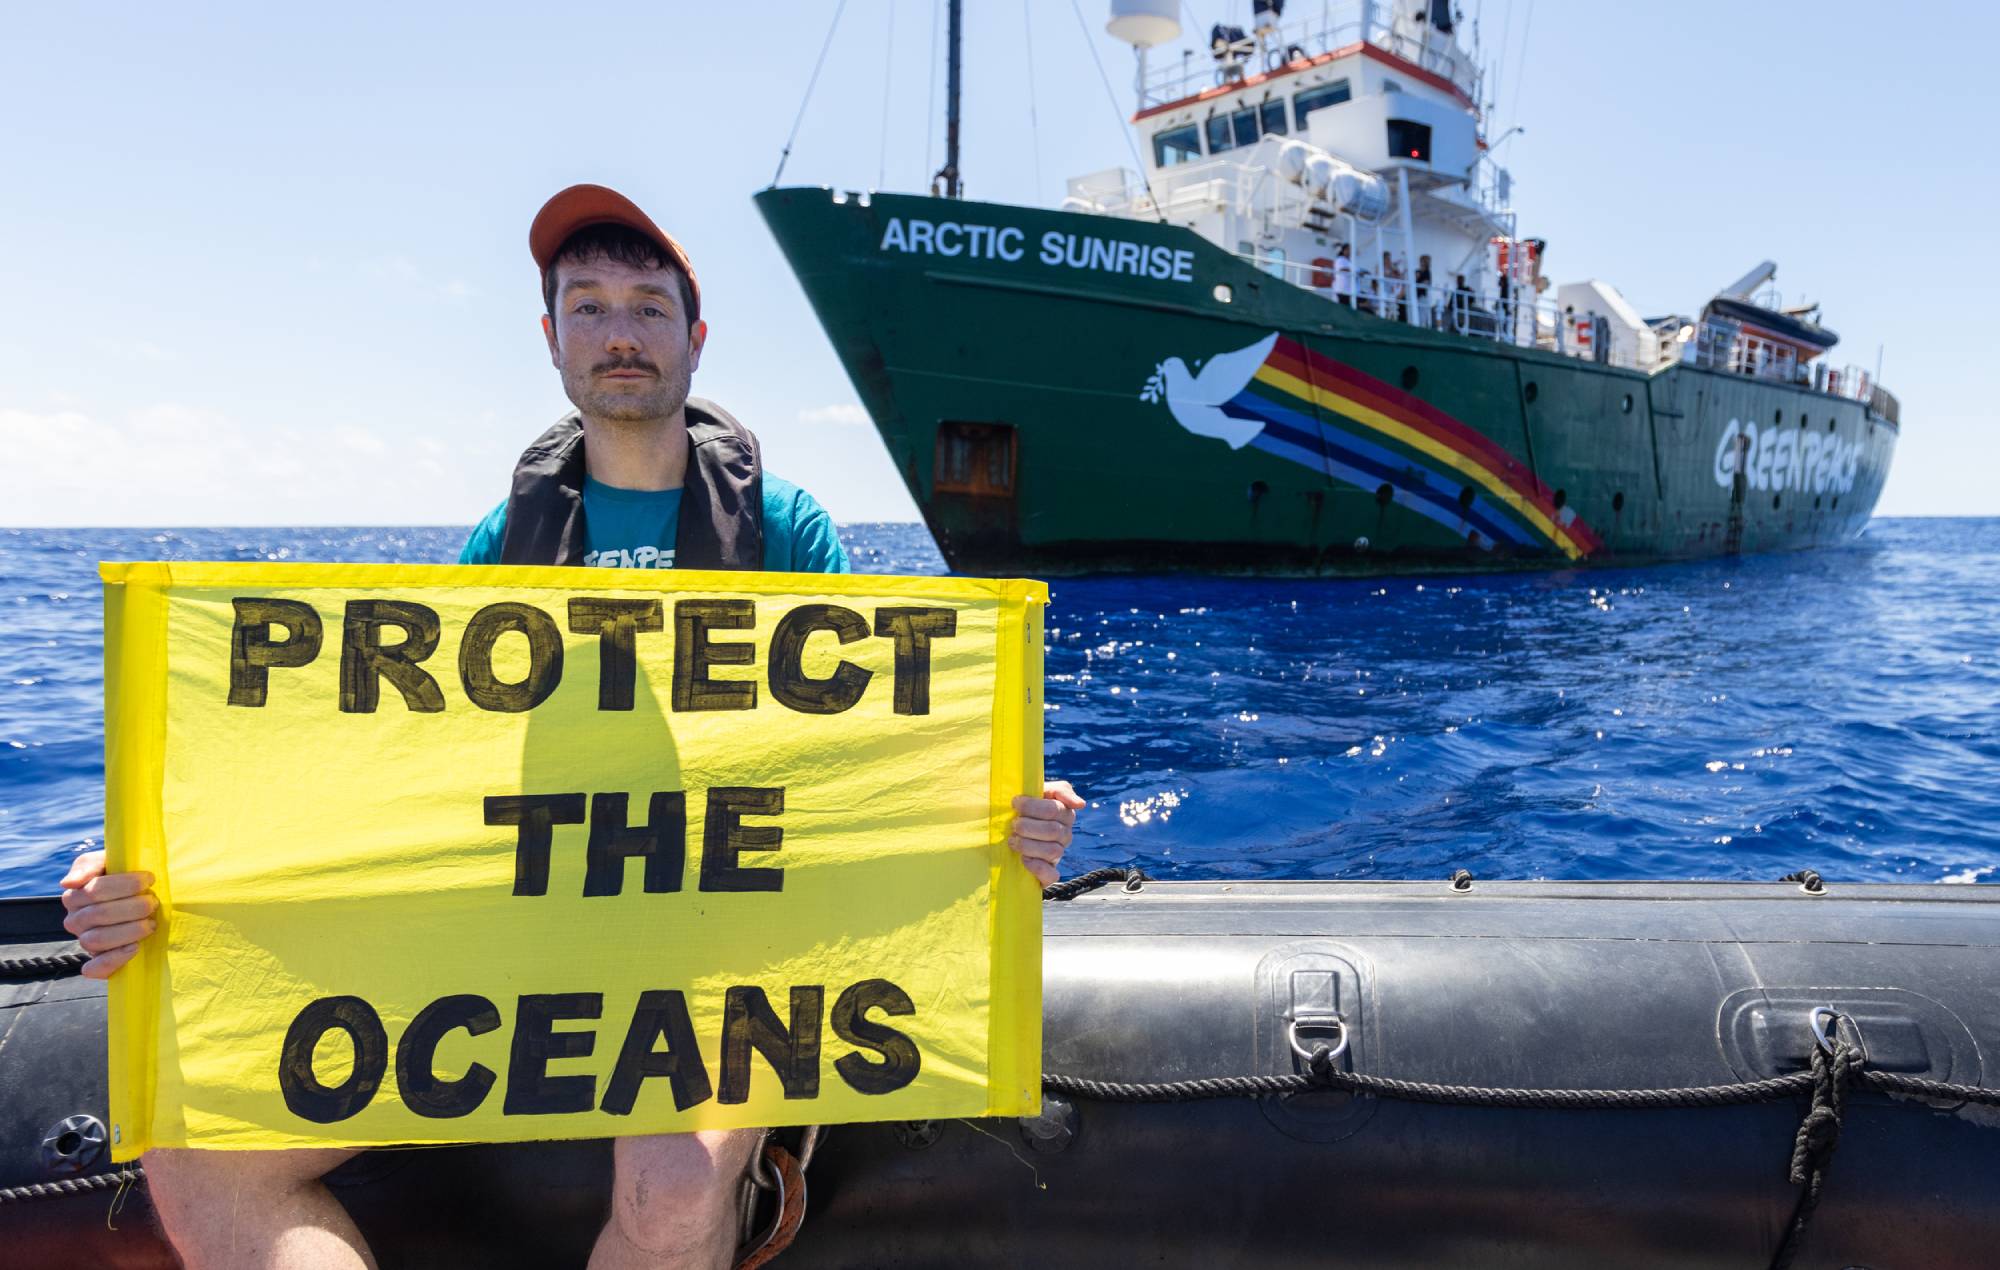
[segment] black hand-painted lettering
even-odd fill
[[[803,654],[809,636],[818,631],[832,631],[842,645],[866,638],[870,632],[865,618],[851,609],[829,604],[804,604],[787,613],[774,631],[769,656],[769,683],[772,695],[782,705],[799,712],[824,715],[844,712],[858,703],[874,673],[849,661],[841,660],[831,676],[824,679],[809,678],[803,671]]]
[[[387,1036],[376,1010],[365,1000],[350,995],[316,999],[300,1011],[289,1027],[281,1049],[278,1074],[280,1088],[287,1107],[296,1116],[320,1125],[346,1120],[366,1107],[379,1087],[388,1062]],[[330,1087],[319,1080],[313,1064],[314,1051],[323,1034],[336,1029],[346,1032],[353,1047],[353,1063],[348,1077],[339,1085]]]
[[[876,610],[874,634],[894,640],[894,674],[893,711],[905,715],[927,715],[930,707],[931,639],[956,636],[956,611],[951,609],[886,607]]]
[[[459,649],[459,672],[466,695],[475,706],[488,711],[516,713],[528,711],[545,701],[556,688],[563,674],[564,652],[561,634],[553,618],[540,609],[523,603],[501,602],[481,608],[466,625]],[[501,682],[493,668],[493,650],[501,635],[516,631],[528,638],[529,664],[524,678],[518,683]]]
[[[592,795],[584,896],[618,895],[622,891],[626,860],[637,855],[645,859],[644,890],[647,894],[680,892],[685,865],[686,820],[684,792],[655,792],[649,801],[648,822],[644,827],[628,827],[628,795],[624,793],[601,793]]]
[[[785,793],[783,787],[714,787],[708,790],[704,826],[699,889],[705,892],[781,892],[784,870],[777,867],[743,867],[738,858],[743,851],[779,851],[783,835],[782,826],[746,826],[741,823],[744,815],[775,816],[784,811]]]
[[[443,997],[428,1004],[414,1017],[397,1043],[396,1070],[399,1094],[410,1111],[422,1117],[442,1119],[466,1116],[481,1104],[495,1082],[497,1074],[485,1065],[474,1061],[462,1077],[449,1081],[438,1079],[433,1067],[437,1047],[447,1033],[462,1028],[475,1037],[494,1031],[502,1025],[496,1005],[482,996],[462,994]]]
[[[630,1115],[645,1078],[663,1076],[669,1079],[676,1110],[683,1111],[710,1098],[713,1092],[682,991],[648,990],[641,994],[618,1058],[607,1084],[600,1110],[614,1115]],[[665,1039],[666,1050],[654,1050],[655,1039]]]
[[[590,1056],[595,1044],[595,1032],[553,1032],[552,1025],[556,1020],[599,1019],[602,1011],[602,993],[561,993],[524,995],[519,998],[502,1113],[509,1115],[558,1114],[591,1110],[594,1102],[596,1076],[590,1074],[550,1076],[546,1068],[552,1060]]]
[[[583,824],[586,813],[586,796],[580,792],[566,794],[490,796],[484,799],[485,825],[518,825],[513,895],[546,895],[548,886],[554,824]]]
[[[658,598],[636,599],[592,597],[572,597],[567,604],[571,632],[600,637],[599,711],[628,711],[634,708],[636,673],[636,632],[660,632],[664,628],[663,605]]]
[[[755,647],[753,643],[735,642],[717,643],[709,641],[710,630],[749,630],[755,625],[754,603],[749,600],[682,600],[675,604],[675,664],[671,703],[674,711],[749,710],[757,705],[757,684],[753,681],[716,681],[708,677],[713,666],[745,666],[755,664]]]
[[[724,1105],[748,1101],[751,1050],[761,1054],[777,1073],[785,1099],[808,1099],[818,1096],[824,989],[816,985],[793,986],[790,993],[791,1023],[789,1030],[776,1016],[763,989],[752,986],[733,986],[726,990],[718,1099]]]
[[[436,680],[419,665],[435,651],[442,633],[437,612],[418,603],[394,600],[355,600],[346,604],[338,708],[345,713],[373,713],[378,707],[381,679],[386,679],[398,689],[409,711],[421,713],[443,712],[446,704]],[[382,643],[382,628],[391,626],[404,632],[404,639],[392,644]]]
[[[232,706],[262,707],[267,702],[269,668],[299,668],[313,661],[321,650],[324,634],[320,617],[310,605],[297,601],[241,596],[232,600],[235,616],[231,639],[231,676],[227,703]],[[271,626],[284,627],[285,639],[271,640]]]
[[[885,979],[876,978],[855,983],[840,994],[833,1007],[829,1021],[835,1034],[847,1042],[879,1053],[883,1059],[875,1062],[856,1052],[845,1055],[833,1063],[836,1071],[854,1091],[867,1095],[881,1095],[903,1088],[917,1077],[921,1063],[919,1050],[909,1036],[866,1017],[869,1010],[878,1009],[890,1016],[911,1016],[916,1010],[905,990]]]

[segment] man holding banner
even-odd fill
[[[453,597],[484,584],[432,583],[424,602],[344,597],[401,579],[350,567],[337,588],[308,589],[288,576],[264,588],[282,595],[240,594],[257,578],[197,566],[107,566],[107,659],[119,657],[119,705],[107,676],[107,714],[131,726],[147,674],[156,674],[162,713],[273,721],[256,752],[277,754],[317,701],[327,717],[370,716],[384,729],[431,729],[424,744],[436,750],[444,729],[515,718],[512,732],[483,740],[472,731],[443,750],[480,770],[477,745],[567,774],[580,737],[609,747],[619,727],[642,749],[649,736],[687,773],[702,769],[702,729],[717,732],[759,705],[758,683],[708,674],[707,666],[769,666],[764,708],[827,727],[834,715],[941,725],[953,709],[992,710],[994,804],[1005,812],[1005,772],[1039,771],[1039,676],[1010,695],[983,680],[956,689],[956,654],[933,654],[933,641],[990,632],[989,647],[1039,667],[1039,601],[1028,598],[1034,648],[1024,651],[1021,586],[935,583],[996,601],[961,609],[909,606],[923,583],[885,590],[870,625],[858,607],[800,601],[800,585],[743,589],[757,599],[678,602],[670,618],[632,577],[552,582],[544,573],[488,570],[508,599],[453,608]],[[356,1145],[276,1149],[287,1141],[454,1141],[398,1132],[435,1118],[499,1115],[495,1072],[476,1062],[457,1080],[440,1078],[437,1049],[454,1030],[476,1037],[501,1025],[491,1000],[468,992],[431,1000],[422,1010],[380,997],[326,994],[298,1011],[285,1035],[283,1108],[267,1116],[250,1094],[204,1083],[190,1059],[155,1079],[158,1052],[192,1053],[203,1005],[204,951],[223,968],[213,986],[225,997],[247,957],[283,944],[263,936],[256,906],[208,898],[240,893],[257,863],[207,859],[183,849],[172,879],[139,867],[168,859],[157,824],[117,836],[115,825],[135,823],[125,737],[115,737],[107,780],[112,855],[79,855],[63,884],[68,928],[92,957],[83,974],[100,979],[138,963],[112,985],[113,1140],[143,1151],[153,1200],[176,1250],[190,1267],[355,1267],[374,1265],[358,1229],[320,1179]],[[680,245],[622,195],[578,185],[551,198],[529,235],[541,274],[551,357],[576,408],[522,454],[507,500],[474,530],[460,563],[493,566],[564,565],[846,574],[848,563],[829,518],[806,492],[763,472],[756,438],[722,408],[688,397],[706,334],[699,287]],[[622,1050],[607,1007],[617,993],[541,993],[521,996],[505,1083],[505,1114],[563,1116],[562,1122],[466,1120],[468,1137],[604,1136],[670,1076],[675,1112],[778,1125],[783,1104],[759,1111],[748,1065],[753,1052],[771,1062],[788,1099],[819,1094],[818,1035],[825,990],[833,1032],[854,1046],[835,1066],[848,1087],[820,1109],[847,1119],[872,1118],[865,1102],[917,1083],[918,1054],[930,1042],[910,996],[928,1002],[936,986],[910,992],[883,977],[791,989],[791,1024],[774,1014],[763,987],[728,988],[727,1003],[697,1004],[692,988],[639,993]],[[617,1137],[611,1214],[589,1260],[594,1267],[726,1266],[734,1254],[746,1170],[764,1134],[756,1127],[633,1133]],[[680,893],[689,821],[703,818],[693,790],[653,794],[649,813],[622,794],[490,793],[485,824],[513,837],[511,890],[525,931],[575,929],[577,921],[554,907],[567,859],[550,855],[556,825],[589,825],[589,869],[580,890],[595,903],[622,898],[628,856],[643,856],[643,896],[689,899]],[[751,867],[739,853],[777,850],[784,830],[742,819],[786,812],[786,789],[710,785],[698,871],[687,851],[690,891],[778,893],[787,875],[812,879],[813,842],[794,827],[783,868]],[[1082,802],[1064,781],[1013,799],[1007,841],[1039,883],[1052,883]],[[191,647],[213,647],[228,689],[197,690],[170,681],[162,654],[147,662],[132,633],[145,591],[157,630],[185,622]],[[620,1051],[600,1106],[595,1084],[549,1065],[595,1044],[560,1019],[607,1019],[605,1048]],[[190,739],[171,753],[177,780],[207,766],[233,775],[250,725],[235,726],[237,750]],[[562,685],[564,644],[554,614],[566,611],[571,632],[591,635],[601,663],[594,685]],[[986,983],[997,1020],[1006,1005],[1015,1049],[1032,1048],[1037,1062],[1039,1019],[1017,1019],[1027,987]],[[1032,1082],[995,1041],[975,1054],[997,1087],[1003,1067],[1016,1088],[977,1107],[1013,1106],[1032,1095]],[[343,951],[333,967],[271,966],[268,977],[325,982],[366,969],[367,952]],[[373,1099],[387,1063],[385,1019],[409,1021],[396,1047],[395,1076],[405,1111]],[[342,642],[338,677],[320,699],[298,679],[313,670],[322,643]],[[152,939],[163,894],[179,925],[175,977]],[[343,1035],[353,1041],[354,1069],[337,1085],[316,1044]],[[693,1051],[697,1021],[721,1029],[718,1085]],[[495,910],[468,885],[461,900],[433,904],[437,923]],[[825,631],[818,648],[875,643],[821,675],[807,636]],[[955,882],[987,895],[980,851],[960,852]],[[992,892],[1015,896],[1009,929],[1025,931],[1018,905],[1026,880],[995,872]],[[205,823],[163,795],[156,755],[152,815]],[[793,779],[794,812],[846,831]],[[969,765],[920,732],[881,744],[936,750],[938,763]],[[982,842],[984,788],[954,815]],[[385,913],[408,886],[347,897]],[[423,662],[456,640],[458,679]],[[524,670],[500,653],[502,635],[520,634],[527,645]],[[650,661],[644,640],[672,630],[671,660]],[[769,629],[768,645],[730,641],[711,631]],[[356,819],[374,813],[362,774],[354,776]],[[646,699],[655,679],[673,684],[669,702]],[[668,713],[690,712],[679,738],[664,727]],[[394,754],[401,731],[378,732],[376,745]],[[869,1017],[869,1009],[894,1019],[921,1043]],[[314,603],[345,603],[345,626]],[[978,1064],[938,1063],[936,1080]],[[418,832],[408,842],[436,842],[455,831]]]

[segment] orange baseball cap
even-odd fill
[[[633,230],[656,244],[687,278],[694,311],[688,315],[690,321],[699,319],[701,303],[700,287],[687,253],[673,237],[658,227],[635,203],[609,188],[593,184],[577,184],[560,191],[544,204],[531,223],[529,242],[531,253],[540,270],[549,271],[564,242],[578,230],[601,224],[617,225]]]

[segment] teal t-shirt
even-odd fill
[[[672,569],[682,490],[636,491],[608,486],[586,477],[583,494],[586,534],[585,566]],[[806,492],[785,480],[766,474],[763,479],[764,570],[769,571],[833,573],[850,573],[850,563],[827,512]],[[458,559],[461,564],[499,564],[507,511],[505,500],[474,528]]]

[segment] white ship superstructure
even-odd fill
[[[1542,273],[1544,242],[1520,232],[1511,176],[1495,156],[1518,128],[1490,141],[1485,135],[1484,80],[1476,38],[1447,0],[1332,0],[1287,18],[1283,0],[1255,0],[1248,28],[1216,24],[1205,48],[1165,49],[1183,35],[1177,0],[1113,0],[1108,30],[1137,49],[1135,140],[1143,171],[1115,167],[1069,180],[1064,209],[1179,224],[1274,276],[1382,318],[1651,372],[1681,361],[1803,384],[1872,403],[1892,418],[1895,407],[1857,366],[1837,371],[1814,361],[1833,341],[1810,304],[1787,308],[1769,286],[1776,268],[1767,264],[1718,296],[1773,315],[1766,325],[1714,310],[1646,318],[1608,281],[1557,282]]]

